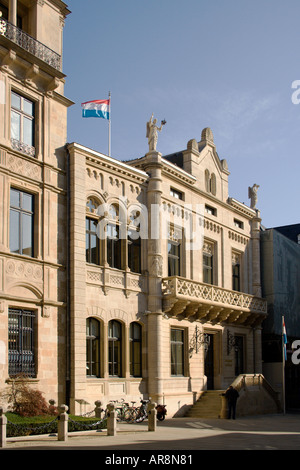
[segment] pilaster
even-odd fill
[[[160,402],[162,398],[162,362],[162,304],[161,283],[163,262],[162,253],[162,217],[161,210],[162,178],[161,171],[162,167],[161,154],[154,151],[147,153],[146,158],[145,171],[149,174],[149,178],[147,195],[148,217],[148,225],[149,229],[148,236],[148,269],[149,273],[148,298],[148,349],[152,354],[148,354],[149,394],[153,400]]]
[[[85,175],[85,159],[82,155],[78,155],[74,149],[70,146],[70,242],[70,320],[71,330],[70,334],[71,364],[71,383],[70,410],[74,413],[76,404],[75,400],[85,398],[86,380],[86,347],[85,342],[86,314],[86,279],[85,256],[85,226],[86,204]]]
[[[260,213],[257,209],[256,214],[251,221],[251,232],[252,254],[252,294],[260,298],[262,294],[261,286],[260,263],[260,226],[261,222]]]

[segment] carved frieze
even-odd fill
[[[36,181],[36,180],[41,181],[42,172],[40,167],[36,164],[26,160],[24,160],[13,155],[9,155],[6,159],[6,165],[9,170],[15,173],[32,179]]]
[[[25,279],[27,280],[31,278],[34,283],[38,282],[43,283],[43,270],[41,266],[37,265],[23,261],[8,259],[5,264],[5,270],[6,276],[10,278]]]

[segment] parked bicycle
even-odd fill
[[[137,410],[137,415],[135,419],[135,422],[141,422],[145,420],[148,416],[147,409],[147,404],[150,403],[151,400],[141,400],[141,405]]]

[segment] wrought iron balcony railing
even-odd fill
[[[57,70],[61,71],[62,67],[62,63],[60,55],[32,37],[24,31],[5,20],[1,18],[0,21],[0,36],[3,36],[10,40],[28,52],[32,54]]]

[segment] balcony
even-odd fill
[[[0,35],[6,38],[44,62],[59,71],[62,69],[62,65],[61,56],[54,51],[49,48],[35,39],[25,32],[19,28],[10,23],[4,19],[0,19]]]
[[[180,319],[184,319],[197,320],[203,322],[235,324],[243,325],[252,327],[260,324],[265,318],[267,314],[267,303],[264,299],[240,292],[229,290],[215,286],[186,279],[176,276],[164,278],[162,281],[163,312],[170,317],[176,317]]]

